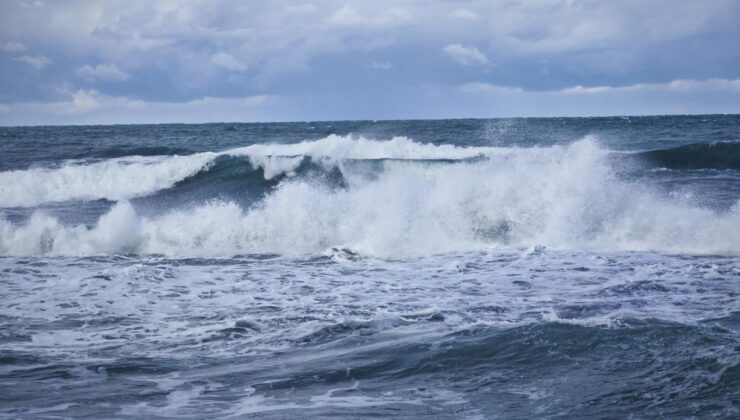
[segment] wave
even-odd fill
[[[594,139],[587,138],[569,145],[526,149],[491,149],[484,159],[463,160],[441,166],[421,160],[398,160],[360,161],[356,166],[332,159],[338,155],[354,157],[399,157],[418,156],[418,150],[400,150],[398,146],[416,148],[406,140],[397,140],[392,150],[398,153],[341,152],[331,155],[325,150],[302,150],[316,160],[286,156],[255,161],[268,174],[283,174],[261,198],[246,207],[230,200],[216,200],[144,218],[131,203],[122,200],[93,226],[68,226],[38,210],[23,226],[0,220],[0,255],[76,255],[122,253],[157,254],[176,256],[226,256],[263,253],[296,254],[322,253],[334,247],[363,255],[394,258],[496,248],[523,248],[537,245],[558,249],[640,251],[659,251],[681,253],[740,253],[740,204],[723,213],[655,194],[642,184],[620,180],[609,163],[610,151],[602,149]],[[479,155],[482,148],[467,149],[419,144],[428,159],[470,158]],[[340,173],[341,185],[326,183],[309,176],[288,176],[326,163],[320,156],[330,155],[334,172]],[[229,152],[235,155],[267,156],[271,152],[292,155],[311,145],[301,144],[266,150],[261,146]],[[381,170],[368,170],[368,165],[380,166]],[[351,141],[337,138],[327,143]]]
[[[217,154],[207,152],[188,156],[145,157],[139,156],[112,159],[90,163],[86,161],[69,161],[58,168],[37,168],[0,172],[0,207],[30,207],[50,203],[74,200],[90,200],[105,199],[113,201],[124,200],[148,194],[171,187],[176,183],[206,169]]]
[[[673,148],[648,151],[638,153],[638,156],[644,161],[656,167],[662,168],[679,170],[690,169],[725,169],[740,170],[740,143],[736,142],[713,142],[711,143],[696,143]]]
[[[71,160],[57,168],[37,168],[0,172],[0,207],[31,207],[50,203],[79,200],[93,200],[104,199],[114,201],[125,200],[148,195],[173,186],[200,172],[207,172],[217,158],[226,156],[247,158],[253,168],[261,171],[266,180],[293,175],[306,158],[320,161],[329,167],[342,160],[405,159],[413,160],[444,159],[452,160],[471,158],[499,150],[492,148],[464,148],[448,145],[421,144],[404,137],[393,138],[389,141],[374,141],[359,137],[333,135],[320,140],[291,144],[255,145],[218,152],[205,152],[182,156],[178,155],[131,156],[91,162],[87,160]],[[164,148],[138,148],[131,151],[145,155],[176,150]],[[102,152],[104,156],[115,156],[123,151],[117,148]]]
[[[56,202],[106,199],[112,201],[128,200],[153,194],[173,187],[193,177],[209,178],[214,182],[236,181],[251,178],[249,171],[258,171],[265,181],[275,181],[300,174],[327,172],[349,165],[382,168],[383,161],[406,161],[436,163],[451,163],[484,159],[502,160],[517,155],[542,153],[545,148],[464,147],[418,143],[404,137],[396,137],[387,141],[375,141],[360,137],[332,135],[319,140],[288,144],[259,144],[217,152],[205,152],[179,156],[180,149],[152,147],[116,148],[102,151],[96,160],[70,160],[61,166],[52,168],[37,168],[0,172],[0,207],[32,207]],[[640,160],[656,167],[670,169],[695,169],[699,168],[740,169],[740,143],[702,143],[675,148],[636,153]],[[224,167],[229,167],[233,177],[225,179]],[[119,156],[129,152],[137,156]],[[193,186],[199,182],[188,182]]]

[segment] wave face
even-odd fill
[[[698,143],[666,149],[655,150],[639,153],[642,158],[658,167],[669,169],[725,169],[740,170],[740,143],[720,142],[713,142],[709,143]]]
[[[0,172],[0,207],[26,207],[65,201],[106,199],[111,201],[124,200],[148,194],[171,187],[176,183],[205,169],[215,156],[211,152],[187,156],[157,157],[133,157],[112,159],[88,164],[83,161],[70,161],[57,168],[38,168]]]
[[[36,212],[22,226],[4,220],[0,226],[0,251],[5,255],[78,255],[120,253],[161,254],[176,256],[226,256],[257,253],[308,254],[339,248],[366,255],[388,258],[400,258],[461,251],[542,246],[558,249],[639,251],[648,250],[682,253],[731,253],[740,252],[740,205],[721,212],[698,205],[690,199],[661,195],[643,182],[623,179],[613,165],[612,153],[590,136],[570,144],[545,147],[463,147],[417,143],[403,136],[384,141],[331,135],[323,139],[292,144],[262,145],[182,156],[117,159],[84,165],[68,165],[55,169],[35,169],[2,173],[4,205],[32,205],[53,201],[101,198],[120,201],[93,226],[67,225],[48,213]],[[211,195],[207,202],[167,208],[166,189],[196,189],[201,183],[217,190],[227,180],[244,182],[227,193]],[[129,199],[159,191],[162,211],[141,216]],[[662,152],[667,156],[685,153],[681,148]],[[694,164],[709,158],[699,156]]]

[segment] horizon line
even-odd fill
[[[147,122],[83,124],[28,124],[6,125],[0,123],[0,129],[15,128],[71,127],[120,126],[147,126],[170,125],[203,125],[226,124],[291,124],[324,123],[369,122],[373,123],[382,122],[421,121],[451,121],[474,120],[502,120],[525,119],[578,119],[631,118],[676,117],[730,116],[740,116],[740,112],[731,112],[727,113],[692,113],[670,114],[634,114],[630,115],[620,114],[580,116],[576,115],[548,116],[525,116],[503,117],[463,117],[441,118],[416,118],[362,119],[348,119],[326,120],[322,119],[312,120],[275,120],[253,121],[223,121],[201,122]]]

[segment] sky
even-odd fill
[[[364,119],[399,119],[740,113],[740,0],[487,0],[374,0],[370,1],[196,0],[113,0],[99,1],[5,0],[0,3],[0,125],[95,124],[126,123],[292,121]]]

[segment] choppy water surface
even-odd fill
[[[82,127],[1,128],[0,140],[0,415],[7,418],[394,417],[419,418],[738,417],[740,406],[740,116],[689,116],[586,119],[545,119]]]

